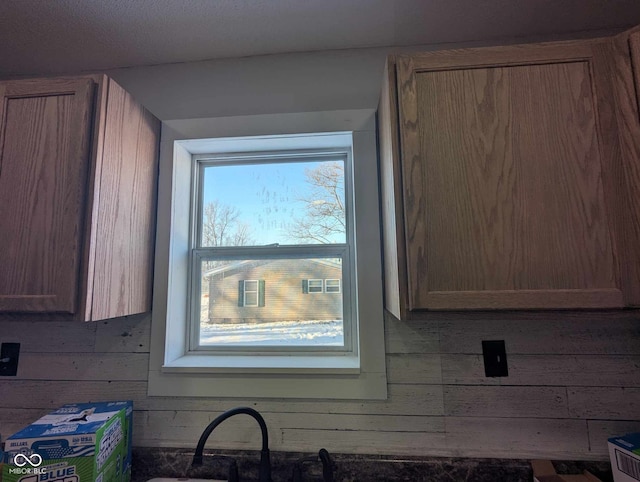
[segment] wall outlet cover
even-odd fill
[[[18,363],[20,347],[20,343],[0,343],[0,376],[16,376],[17,374]]]
[[[489,341],[482,341],[485,372],[485,377],[508,377],[508,368],[505,344],[504,340],[491,340]]]

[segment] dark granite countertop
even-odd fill
[[[331,454],[334,464],[335,482],[366,482],[370,481],[401,482],[442,481],[461,482],[531,482],[533,474],[529,460],[512,459],[437,458],[431,457]],[[155,477],[183,477],[187,475],[199,478],[227,479],[228,463],[213,459],[212,455],[225,455],[236,459],[242,482],[258,480],[259,451],[205,451],[205,461],[202,468],[190,470],[193,449],[145,448],[134,448],[132,482],[144,482]],[[290,482],[294,463],[301,458],[316,455],[307,453],[271,452],[272,482]],[[580,473],[586,468],[606,482],[613,482],[608,462],[587,462],[553,461],[558,473]],[[318,462],[305,464],[303,478],[305,482],[322,481],[322,465]]]

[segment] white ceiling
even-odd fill
[[[0,0],[0,76],[86,71],[211,59],[280,53],[370,47],[385,47],[501,39],[517,37],[545,37],[589,30],[617,29],[640,23],[640,0]]]

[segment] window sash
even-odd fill
[[[308,279],[308,293],[322,293],[323,291],[323,280],[321,279]]]
[[[351,285],[352,270],[346,268],[351,265],[350,247],[345,244],[321,245],[272,246],[258,247],[248,246],[205,248],[197,248],[192,250],[191,273],[191,293],[201,293],[201,271],[202,261],[213,261],[243,259],[259,260],[266,259],[338,258],[342,260],[342,283],[345,287]],[[348,353],[357,353],[357,325],[355,321],[355,299],[343,293],[342,300],[344,346],[244,346],[200,345],[200,296],[191,296],[189,319],[189,345],[187,349],[187,354],[210,354],[214,352],[221,352],[231,355],[264,354],[283,353],[300,355],[343,352]]]
[[[193,156],[194,161],[193,166],[192,201],[195,207],[192,211],[191,244],[192,249],[202,248],[202,233],[204,221],[204,168],[214,166],[253,164],[278,164],[323,161],[335,161],[342,162],[344,166],[344,177],[343,181],[344,189],[346,240],[346,245],[353,245],[352,218],[352,204],[351,200],[352,192],[351,158],[349,153],[341,149],[311,149],[307,150],[257,152],[225,154],[206,154]],[[308,246],[314,246],[311,242]]]
[[[258,280],[243,280],[243,306],[248,307],[259,307],[258,298],[258,290],[259,284]],[[251,295],[255,295],[255,303],[249,303],[247,300],[247,294]],[[250,284],[255,282],[255,288]],[[248,289],[248,283],[250,287]]]
[[[325,292],[328,293],[340,293],[341,291],[340,280],[338,279],[325,279],[324,282]]]

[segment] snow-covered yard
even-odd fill
[[[239,345],[262,346],[270,345],[283,346],[338,346],[343,344],[343,325],[342,320],[307,320],[303,321],[285,321],[258,323],[218,324],[201,323],[200,330],[200,341],[202,345]]]

